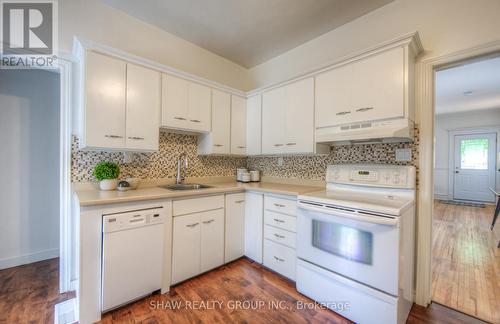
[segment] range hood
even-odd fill
[[[375,121],[368,121],[349,124],[336,126],[316,128],[316,143],[335,145],[362,144],[371,143],[383,143],[406,142],[412,142],[414,133],[414,123],[410,120],[406,118],[398,118],[398,119]]]

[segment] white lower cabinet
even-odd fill
[[[172,284],[175,284],[217,267],[224,263],[224,208],[218,204],[225,196],[216,196],[174,201],[174,215],[182,211],[189,212],[188,205],[192,207],[192,211],[197,210],[204,202],[206,206],[213,205],[219,208],[203,211],[197,211],[193,213],[174,216],[173,223],[173,242],[172,265]],[[212,204],[208,203],[212,200]]]
[[[243,256],[245,252],[245,193],[238,193],[234,194],[226,194],[226,200],[225,235],[225,263],[230,262]]]
[[[295,280],[296,270],[296,200],[286,196],[264,195],[264,233],[263,256],[263,265],[290,279]]]
[[[173,242],[172,265],[172,283],[177,283],[200,274],[201,238],[200,214],[191,214],[182,216],[174,217],[173,222]]]
[[[262,263],[263,235],[263,213],[264,199],[263,194],[252,192],[246,192],[245,217],[245,256],[259,263]]]

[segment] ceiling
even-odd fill
[[[142,0],[100,0],[103,2],[130,15],[189,41],[247,68],[253,67],[357,18],[394,0],[227,0]]]
[[[485,109],[500,108],[500,57],[475,62],[460,66],[436,72],[436,114],[440,114],[478,110]]]

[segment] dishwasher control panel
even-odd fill
[[[153,208],[138,210],[107,214],[103,215],[103,232],[106,233],[122,230],[124,229],[138,227],[152,224],[163,223],[165,220],[164,210],[160,207],[156,208]]]

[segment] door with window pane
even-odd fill
[[[487,133],[489,134],[455,135],[454,178],[454,199],[479,201],[490,202],[494,202],[495,198],[489,189],[495,187],[496,165],[495,157],[496,145],[496,133]]]

